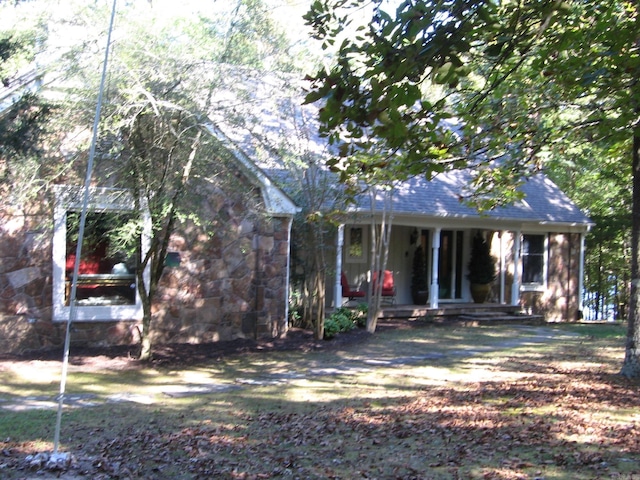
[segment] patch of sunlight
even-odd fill
[[[495,382],[517,380],[531,376],[531,374],[520,372],[497,370],[479,367],[472,365],[464,367],[459,367],[455,369],[431,367],[420,367],[412,369],[410,373],[416,382],[423,382],[428,385],[431,382],[436,382],[440,384],[448,384],[452,382],[464,383],[477,382]]]
[[[456,383],[462,385],[480,382],[494,382],[513,381],[529,377],[533,374],[520,372],[469,368],[458,368],[454,369],[441,367],[427,366],[418,366],[418,367],[398,369],[379,369],[369,374],[362,374],[357,377],[357,383],[368,383],[390,389],[404,390],[429,386],[450,386]]]
[[[59,382],[57,381],[42,382],[38,383],[25,380],[15,381],[15,379],[10,382],[6,382],[0,379],[0,398],[12,398],[18,396],[32,396],[52,394],[53,395],[58,392],[59,388],[58,389]]]
[[[186,370],[179,373],[178,378],[181,381],[188,383],[206,383],[211,382],[211,376],[210,372],[197,370]]]
[[[22,442],[17,444],[11,448],[12,453],[16,453],[23,454],[35,452],[47,452],[52,451],[54,446],[53,442],[39,439],[37,440],[33,440],[26,442]],[[45,476],[40,478],[46,478]]]
[[[237,387],[235,385],[227,383],[215,383],[209,382],[207,383],[199,383],[181,384],[167,385],[160,387],[156,387],[160,390],[155,393],[161,393],[166,396],[175,398],[186,397],[192,397],[200,395],[225,392]]]
[[[413,344],[430,345],[439,344],[438,339],[431,338],[409,337],[411,338],[401,339],[403,340],[398,340],[398,343],[406,344]]]
[[[640,413],[637,408],[625,408],[610,406],[600,405],[599,409],[591,412],[591,416],[596,419],[603,422],[609,422],[619,424],[630,424],[640,422]]]
[[[480,469],[474,469],[469,472],[469,476],[470,480],[481,480],[490,478],[493,479],[516,479],[531,478],[523,472],[533,467],[525,462],[521,464],[516,463],[515,467],[483,467]],[[534,475],[535,478],[543,478],[540,474],[542,472],[536,472]],[[508,459],[503,461],[508,463]],[[547,477],[551,479],[556,477]]]
[[[35,383],[48,384],[58,382],[61,375],[61,368],[59,362],[54,362],[36,361],[35,367],[28,364],[18,363],[13,364],[6,368],[7,373],[30,383]],[[5,372],[0,372],[3,377]]]
[[[343,400],[352,397],[356,395],[360,398],[374,399],[387,398],[398,398],[406,396],[406,392],[399,389],[390,389],[383,385],[347,385],[336,382],[329,384],[325,382],[305,379],[296,381],[296,388],[287,389],[282,398],[292,402],[320,402],[325,403]]]
[[[357,385],[365,384],[374,386],[376,388],[383,388],[389,391],[394,391],[403,392],[405,395],[407,389],[414,389],[420,385],[415,381],[414,376],[404,370],[382,369],[377,371],[361,375],[357,377]]]
[[[587,432],[589,431],[581,433],[565,434],[562,432],[557,433],[557,438],[560,440],[569,444],[597,445],[602,442],[602,434],[599,432]]]
[[[128,402],[140,404],[145,405],[151,405],[157,402],[154,396],[133,393],[121,392],[123,393],[109,395],[106,400],[113,403]]]
[[[602,348],[597,350],[597,354],[601,357],[607,360],[612,361],[619,361],[621,362],[624,358],[625,354],[625,350],[619,346],[609,347]]]
[[[465,360],[462,362],[466,368],[489,369],[493,371],[503,370],[509,367],[510,363],[514,360],[513,356],[477,356]]]
[[[552,404],[543,404],[545,405],[540,405],[533,407],[527,406],[527,412],[532,415],[546,416],[546,417],[550,418],[558,415],[559,409],[558,405]]]
[[[598,371],[606,367],[606,365],[599,363],[583,361],[556,361],[549,364],[552,367],[557,368],[561,370],[574,371],[580,371],[585,370],[594,371]]]

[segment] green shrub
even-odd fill
[[[361,328],[365,328],[366,324],[368,309],[368,303],[360,303],[352,313],[355,317],[354,321],[357,326]]]
[[[359,326],[364,326],[366,323],[366,318],[367,304],[360,304],[357,309],[352,310],[345,307],[341,307],[337,309],[325,320],[324,329],[324,339],[330,339],[341,332],[347,332]]]
[[[349,331],[355,328],[355,322],[351,319],[351,315],[340,312],[342,313],[336,314],[336,320],[338,324],[340,331],[343,332]]]
[[[331,316],[325,320],[324,325],[324,339],[330,339],[334,337],[339,333],[340,329],[337,321]]]

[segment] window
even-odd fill
[[[522,242],[522,283],[536,286],[545,284],[545,275],[546,239],[545,235],[524,234]]]
[[[120,229],[134,219],[132,214],[118,212],[88,212],[86,218],[76,294],[77,305],[134,305],[136,300],[135,243],[128,239],[121,239]],[[65,305],[69,304],[80,222],[80,212],[67,211],[66,222],[65,295]]]
[[[127,224],[134,217],[132,197],[125,190],[97,188],[90,191],[76,293],[76,321],[139,320],[142,316],[142,306],[137,292],[134,256],[135,246],[121,241],[118,235],[119,228]],[[83,189],[79,187],[57,186],[56,191],[56,205],[54,211],[53,257],[53,317],[56,322],[69,320],[70,311],[69,302],[83,196]],[[143,251],[148,245],[149,220],[147,212],[143,212],[145,227],[141,240]]]

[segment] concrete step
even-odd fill
[[[486,312],[481,312],[462,314],[451,320],[468,325],[484,325],[510,323],[516,323],[539,324],[544,323],[544,317],[541,315],[533,315],[522,313],[512,313],[485,311]]]

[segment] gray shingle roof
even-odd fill
[[[231,82],[226,94],[213,99],[215,107],[211,112],[211,118],[226,135],[260,168],[279,184],[288,177],[280,156],[284,153],[294,157],[311,156],[322,162],[331,155],[325,139],[318,135],[317,105],[302,105],[301,86],[296,80],[284,79],[275,75],[245,76],[241,82]],[[461,196],[471,181],[470,171],[453,171],[438,175],[429,182],[423,177],[412,178],[396,187],[393,208],[395,214],[418,215],[435,218],[481,218],[475,209],[460,201]],[[557,186],[544,175],[538,175],[529,179],[521,188],[526,196],[523,201],[485,213],[484,216],[495,220],[584,225],[591,225],[590,220]],[[356,211],[370,212],[369,199],[366,195],[354,207]],[[238,89],[244,92],[238,96]]]
[[[436,217],[479,218],[480,214],[472,207],[459,200],[471,179],[471,173],[459,170],[438,175],[429,182],[423,177],[416,177],[398,185],[394,192],[393,210],[395,214],[421,215]],[[589,225],[592,221],[546,176],[540,174],[528,179],[521,189],[525,194],[525,198],[517,203],[486,212],[485,216],[494,219],[513,220],[546,223],[579,224]],[[365,211],[369,210],[369,197],[364,197],[355,208]],[[377,208],[382,208],[381,201]]]

